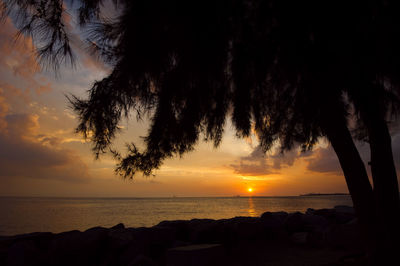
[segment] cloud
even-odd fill
[[[331,173],[341,175],[343,174],[339,161],[336,154],[330,144],[328,147],[324,148],[321,147],[313,151],[313,155],[306,159],[308,164],[307,169],[314,172],[323,173]],[[365,165],[367,171],[370,176],[371,174],[370,168],[368,164],[370,160],[370,153],[369,144],[361,142],[356,142],[356,146],[359,153]],[[399,177],[400,167],[400,134],[394,134],[392,137],[392,145],[393,157],[394,161]]]
[[[326,147],[328,148],[323,148],[321,147],[316,149],[311,157],[306,159],[308,163],[307,169],[314,172],[323,173],[328,173],[341,174],[342,172],[336,153],[334,151],[331,146]]]
[[[13,99],[15,99],[18,101],[23,102],[23,104],[28,104],[31,100],[30,94],[29,90],[23,90],[8,83],[0,83],[0,95],[9,101]]]
[[[260,146],[258,146],[247,156],[240,158],[239,162],[230,165],[234,170],[235,173],[245,176],[260,176],[272,174],[276,173],[276,171],[273,171],[271,165],[267,164],[266,157]]]
[[[282,168],[284,168],[292,166],[298,158],[310,156],[310,153],[302,153],[296,148],[290,151],[283,153],[276,151],[269,155],[265,154],[260,146],[257,146],[249,156],[241,157],[239,161],[235,163],[230,165],[234,169],[235,173],[239,174],[243,176],[262,176],[274,174],[278,174]]]
[[[16,39],[17,30],[9,18],[8,17],[2,25],[0,32],[0,67],[11,74],[18,77],[22,78],[22,81],[26,83],[30,89],[39,94],[52,91],[51,83],[48,82],[47,79],[38,75],[41,68],[38,62],[32,38],[24,36]]]
[[[73,150],[65,149],[60,145],[61,141],[57,141],[42,134],[37,134],[40,128],[38,115],[24,113],[12,114],[4,114],[4,104],[0,95],[0,125],[4,126],[0,133],[0,177],[5,178],[15,178],[22,177],[59,180],[71,182],[87,182],[89,178],[87,165],[81,159]]]
[[[3,90],[0,86],[0,132],[4,131],[6,129],[7,125],[6,120],[5,122],[5,117],[9,110],[9,105],[6,101],[5,97],[1,94],[3,94]]]
[[[40,95],[44,93],[50,92],[52,91],[52,87],[50,82],[46,83],[48,84],[42,85],[37,86],[39,87],[34,88],[35,93],[38,95]]]

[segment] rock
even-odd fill
[[[361,235],[357,224],[338,224],[332,228],[327,234],[327,242],[329,246],[336,248],[344,249],[353,252],[357,252],[361,250],[363,246]]]
[[[315,215],[310,214],[306,214],[301,217],[304,228],[306,232],[314,231],[319,229],[328,227],[330,223],[328,220],[323,217]]]
[[[325,228],[329,226],[330,222],[329,220],[322,216],[310,214],[304,214],[297,212],[298,213],[293,213],[288,216],[285,222],[285,226],[286,230],[290,233],[299,232],[309,232],[317,230],[320,230],[321,228]]]
[[[108,229],[100,227],[97,227],[86,230],[85,232],[73,231],[57,234],[54,239],[48,251],[50,264],[57,265],[98,265],[102,260],[106,254],[107,246]]]
[[[175,221],[165,221],[161,222],[157,225],[154,227],[169,228],[170,228],[174,230],[175,236],[176,239],[184,241],[188,241],[190,238],[190,225],[189,227],[190,221],[181,220],[177,220]]]
[[[310,208],[307,209],[305,214],[312,215],[314,214],[315,210],[316,209]]]
[[[307,244],[308,232],[297,232],[293,234],[292,234],[290,238],[292,242],[296,244],[300,244],[302,245]]]
[[[336,212],[348,214],[353,215],[355,215],[355,211],[353,207],[342,205],[337,205],[339,206],[335,206],[334,208]]]
[[[190,221],[189,227],[190,235],[189,240],[193,243],[213,243],[222,241],[224,236],[223,231],[223,224],[211,219],[194,219]]]
[[[169,249],[167,252],[167,266],[197,266],[210,265],[208,266],[224,265],[223,261],[224,257],[224,251],[221,245],[217,244],[201,244],[199,245],[192,245],[175,248]]]
[[[260,219],[258,218],[250,218],[252,219],[239,220],[237,224],[237,235],[239,239],[243,240],[254,240],[261,239],[265,237],[265,232],[264,227]]]
[[[229,219],[214,220],[210,219],[193,219],[189,221],[164,221],[150,228],[127,228],[121,223],[110,228],[94,227],[83,232],[73,231],[58,234],[46,233],[34,233],[22,235],[0,237],[0,265],[129,265],[171,265],[172,261],[178,265],[213,265],[219,263],[205,261],[209,255],[216,261],[220,260],[219,266],[224,264],[221,255],[226,251],[220,247],[212,244],[222,244],[226,250],[230,250],[236,246],[256,241],[273,241],[272,244],[279,243],[283,245],[294,243],[301,245],[305,244],[316,247],[338,248],[358,252],[362,246],[353,207],[343,206],[337,206],[333,209],[308,209],[306,213],[266,212],[259,217],[237,217]],[[171,257],[178,256],[178,260]]]
[[[36,245],[40,248],[47,248],[48,245],[52,238],[53,238],[54,234],[49,232],[33,232],[35,233],[23,234],[19,235],[2,237],[0,240],[0,248],[6,248],[11,246],[11,245],[20,241],[26,240],[30,240],[34,241]]]
[[[33,233],[13,236],[4,238],[0,241],[0,245],[2,252],[2,259],[5,265],[41,265],[46,260],[45,255],[48,248],[54,236],[54,234],[46,232],[42,233],[36,232],[38,233]]]
[[[260,220],[264,228],[265,234],[265,240],[277,242],[284,242],[288,240],[289,236],[285,228],[285,221],[288,217],[288,213],[284,212],[266,212],[261,215],[261,216]]]
[[[295,212],[297,213],[293,213],[289,214],[285,221],[285,229],[290,233],[299,232],[304,231],[305,227],[303,223],[303,221],[302,216],[305,215],[299,212]]]
[[[353,225],[358,225],[358,220],[359,219],[355,218],[351,220],[346,224]]]
[[[268,227],[269,228],[274,228],[283,227],[285,221],[288,216],[288,213],[284,212],[266,212],[261,215],[261,220],[264,226]]]
[[[1,252],[0,259],[0,265],[38,265],[42,264],[46,250],[50,244],[54,234],[46,232],[44,233],[38,232],[33,233],[20,235],[3,237],[0,241],[0,248]]]
[[[318,228],[310,232],[308,232],[307,238],[307,242],[310,246],[315,247],[322,248],[327,246],[328,244],[327,239],[327,235],[330,229],[328,228],[330,227],[324,228],[320,227],[322,228]]]
[[[120,223],[110,228],[111,229],[125,229],[125,227],[123,223]]]
[[[158,226],[155,226],[151,228],[144,228],[146,227],[138,228],[131,228],[130,230],[132,233],[133,238],[135,242],[139,242],[142,245],[146,245],[157,244],[165,246],[171,246],[175,239],[177,239],[175,233],[174,228]]]
[[[132,232],[129,230],[118,228],[120,229],[110,229],[108,232],[108,236],[109,248],[112,250],[119,250],[125,247],[131,243],[134,239]]]
[[[157,266],[157,265],[152,259],[141,254],[137,256],[126,266]]]
[[[13,244],[8,250],[7,258],[6,261],[6,265],[12,266],[35,265],[40,265],[41,263],[40,253],[33,240],[23,240]]]
[[[112,258],[110,258],[114,261],[118,258],[118,263],[114,263],[116,265],[127,265],[132,264],[136,257],[140,255],[141,254],[145,253],[146,249],[146,248],[141,245],[142,244],[137,242],[133,242],[129,245],[121,250],[118,255],[117,251],[116,254],[112,254]],[[111,263],[112,266],[114,264],[112,263]]]
[[[319,209],[314,211],[314,215],[320,216],[325,218],[325,219],[329,220],[333,222],[335,222],[335,218],[336,212],[334,209]]]
[[[350,221],[355,217],[354,213],[352,213],[351,207],[342,206],[338,206],[334,209],[323,209],[315,210],[314,215],[322,216],[328,220],[332,223],[339,224],[344,224]]]
[[[255,217],[234,217],[236,218],[228,219],[224,220],[223,226],[224,232],[224,242],[230,242],[230,241],[234,242],[242,240],[252,240],[261,239],[265,237],[266,232],[262,223],[260,219]]]
[[[142,228],[129,228],[125,229],[131,234],[133,240],[128,243],[120,253],[119,257],[120,265],[126,265],[132,262],[132,261],[136,256],[143,255],[150,258],[158,264],[163,264],[162,262],[165,256],[165,253],[168,248],[172,246],[175,240],[175,229],[158,225],[150,228],[140,227]]]

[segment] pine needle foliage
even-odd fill
[[[358,137],[365,138],[365,120],[370,106],[376,106],[387,120],[399,111],[400,43],[400,7],[398,1],[360,0],[351,1],[289,0],[158,0],[112,1],[119,11],[117,18],[107,19],[101,16],[104,0],[82,0],[77,11],[80,26],[90,30],[89,44],[104,61],[112,67],[112,72],[105,78],[94,83],[86,99],[70,98],[74,110],[79,114],[80,122],[76,130],[93,142],[93,150],[97,157],[108,150],[116,135],[121,118],[135,110],[140,118],[144,114],[151,114],[151,126],[145,139],[146,149],[140,151],[134,143],[129,145],[127,155],[113,152],[120,161],[115,171],[130,179],[139,171],[149,176],[166,158],[192,151],[202,135],[217,147],[221,142],[227,117],[230,117],[239,137],[248,137],[254,129],[265,152],[279,141],[283,152],[299,144],[304,150],[311,149],[324,134],[324,126],[332,115],[346,120],[351,116],[349,105],[353,105],[358,123]],[[41,40],[40,57],[54,65],[73,57],[69,43],[69,35],[61,16],[65,9],[62,0],[43,1],[35,0],[4,0],[2,10],[18,21],[21,31]]]

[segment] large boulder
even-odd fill
[[[13,266],[34,265],[41,265],[42,263],[41,253],[32,240],[22,240],[15,243],[8,249],[6,261],[5,265]]]
[[[323,217],[332,223],[337,224],[345,224],[352,220],[355,217],[354,212],[351,207],[343,206],[338,206],[333,209],[323,209],[315,210],[313,214],[319,216]]]
[[[189,224],[190,232],[190,236],[189,240],[193,243],[217,243],[223,241],[224,235],[224,227],[222,223],[215,220],[209,219],[192,219]]]
[[[134,239],[134,237],[132,231],[124,228],[113,228],[115,227],[108,229],[108,245],[111,250],[119,250],[125,247],[131,243]]]
[[[355,216],[355,211],[353,207],[344,205],[339,205],[334,207],[335,211],[339,213],[348,214],[354,216]]]
[[[121,251],[119,255],[119,265],[127,265],[131,264],[133,260],[139,256],[143,256],[149,258],[153,261],[158,264],[163,264],[165,260],[165,255],[167,248],[171,247],[175,240],[175,231],[173,228],[158,225],[150,228],[140,227],[142,228],[126,228],[127,233],[131,234],[132,238],[128,245],[124,247]],[[138,266],[139,262],[136,262]]]
[[[309,242],[307,241],[309,232],[295,232],[297,233],[293,233],[290,237],[291,242],[296,244],[303,245],[307,244]]]
[[[144,255],[140,254],[141,255],[136,256],[132,261],[125,265],[128,266],[156,266],[160,265],[155,262],[155,261],[148,257]]]
[[[304,226],[305,231],[309,232],[323,229],[327,228],[330,224],[330,223],[326,218],[316,215],[307,215],[307,214],[302,216],[302,222]]]
[[[346,224],[338,224],[332,227],[328,233],[327,231],[326,240],[328,245],[334,248],[337,248],[347,250],[354,252],[358,252],[358,251],[362,250],[363,246],[362,239],[359,226],[355,223],[350,223]]]
[[[108,229],[100,227],[95,227],[84,232],[72,231],[57,234],[51,244],[48,253],[50,264],[55,265],[99,265],[106,255],[107,249]]]
[[[266,231],[260,219],[255,217],[235,217],[235,218],[223,220],[224,239],[222,240],[225,242],[234,242],[242,240],[254,240],[261,239],[265,238]]]
[[[173,231],[175,235],[175,239],[183,241],[189,241],[190,237],[190,221],[184,220],[177,220],[173,221],[163,221],[161,222],[157,225],[152,228],[168,228],[173,229]]]
[[[261,215],[261,221],[266,228],[274,229],[283,227],[285,221],[288,216],[288,213],[286,212],[266,212]]]
[[[299,212],[294,212],[296,213],[290,213],[285,220],[285,221],[284,225],[286,230],[290,233],[301,232],[305,231],[305,226],[303,220],[303,216],[305,215]]]
[[[32,240],[38,247],[42,249],[47,247],[54,236],[54,234],[49,232],[32,232],[34,233],[23,234],[12,236],[2,236],[0,239],[0,249],[10,247],[11,245],[20,241],[25,241]]]
[[[211,266],[224,265],[224,250],[222,246],[218,244],[201,244],[197,245],[191,245],[174,248],[167,250],[167,266],[201,266],[206,265]]]
[[[23,234],[14,236],[2,237],[0,241],[0,265],[42,265],[46,260],[45,254],[52,239],[55,234],[44,232],[46,233],[38,233]]]

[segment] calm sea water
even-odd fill
[[[303,212],[310,208],[331,208],[337,205],[347,205],[352,206],[351,196],[343,195],[333,196],[310,196],[288,197],[242,197],[224,198],[220,197],[214,198],[28,198],[6,197],[0,198],[0,235],[10,235],[43,231],[56,233],[75,229],[84,230],[96,226],[110,227],[122,222],[128,227],[153,226],[164,220],[171,220],[201,218],[209,218],[214,219],[231,218],[237,216],[249,216],[256,217],[267,211]]]

